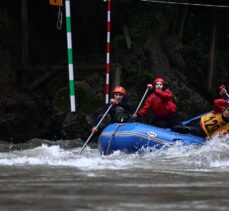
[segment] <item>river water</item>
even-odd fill
[[[83,143],[78,140],[61,141],[53,142],[46,140],[34,139],[25,144],[19,144],[15,145],[3,142],[0,143],[0,211],[45,211],[74,210],[85,211],[90,210],[103,211],[122,211],[129,210],[134,211],[145,210],[168,211],[190,210],[225,211],[229,210],[229,135],[222,139],[216,138],[201,147],[189,147],[175,146],[169,149],[128,155],[120,152],[116,152],[108,156],[100,156],[96,144],[91,144],[79,155]]]

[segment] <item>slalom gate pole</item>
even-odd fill
[[[108,103],[109,101],[109,88],[110,72],[110,37],[111,21],[111,0],[107,0],[107,34],[106,51],[106,78],[105,95],[105,103]]]
[[[72,40],[71,25],[71,21],[70,4],[70,0],[65,0],[66,18],[66,23],[67,41],[68,57],[68,61],[69,79],[69,84],[70,96],[71,112],[75,112],[76,111],[75,94],[74,75],[73,63],[72,48]]]

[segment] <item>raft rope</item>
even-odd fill
[[[114,137],[116,132],[117,132],[120,127],[121,126],[124,124],[118,124],[118,125],[114,131],[111,135],[110,139],[109,139],[107,148],[106,153],[107,156],[109,153],[110,148],[111,144],[112,141]]]
[[[71,112],[75,112],[76,111],[75,100],[75,95],[74,78],[73,62],[72,49],[72,39],[71,26],[71,22],[70,5],[70,0],[65,0],[66,16],[66,21],[67,39],[68,57],[68,64],[69,76],[69,80],[70,98],[71,108]]]
[[[106,77],[105,94],[105,103],[108,103],[109,101],[109,89],[110,67],[110,37],[111,21],[111,0],[107,0],[107,34],[106,51]]]

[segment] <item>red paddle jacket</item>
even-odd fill
[[[214,102],[214,112],[216,113],[220,113],[218,112],[222,113],[224,111],[225,107],[228,103],[228,101],[224,99],[215,99]]]
[[[168,89],[164,91],[160,90],[156,90],[150,95],[148,97],[145,102],[143,107],[141,109],[137,114],[141,117],[145,116],[150,110],[152,110],[155,116],[158,117],[166,117],[176,112],[177,110],[176,106],[172,100],[173,100],[173,93],[169,90]]]

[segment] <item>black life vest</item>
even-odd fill
[[[128,121],[130,117],[130,115],[128,111],[127,111],[122,107],[117,105],[115,108],[115,113],[113,121],[119,123],[123,123]]]

